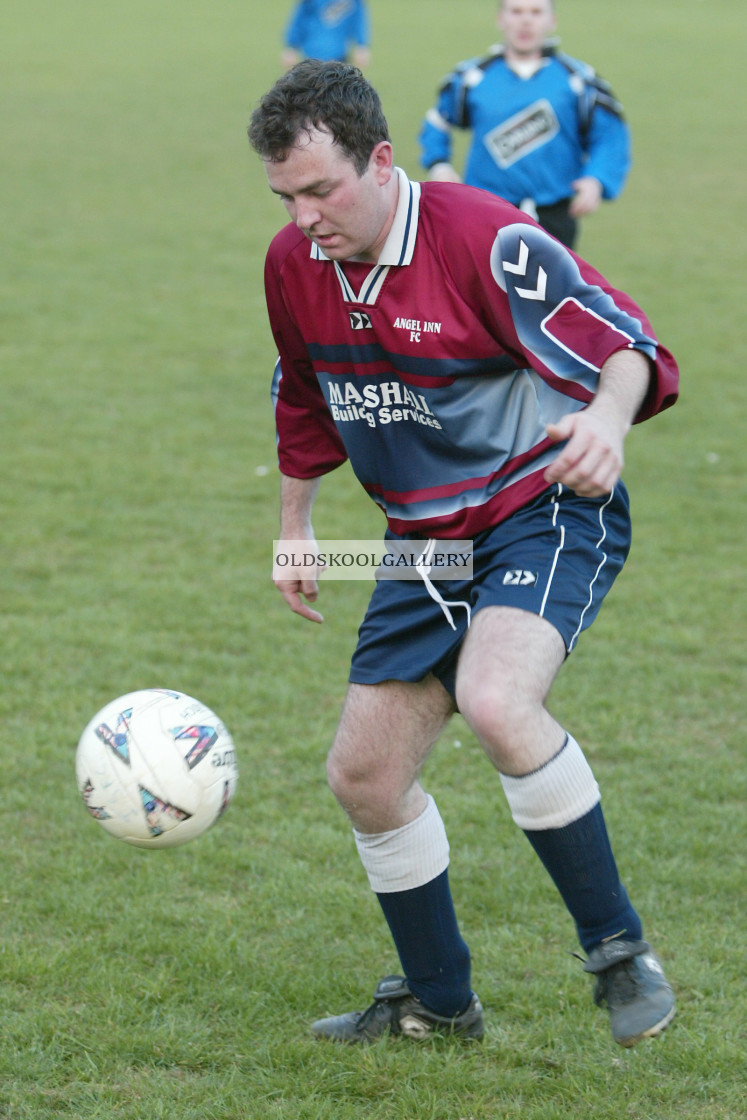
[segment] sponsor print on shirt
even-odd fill
[[[353,14],[354,8],[352,0],[337,0],[337,2],[328,5],[326,9],[321,14],[322,22],[330,27],[336,26],[349,16]]]
[[[492,157],[501,169],[509,167],[523,157],[553,139],[559,131],[558,119],[550,102],[545,99],[540,99],[484,135],[483,141]]]
[[[411,423],[442,430],[442,426],[430,408],[424,396],[410,389],[399,380],[381,381],[364,385],[360,389],[350,380],[320,374],[319,379],[333,420],[338,424],[362,421],[372,428],[394,424]]]

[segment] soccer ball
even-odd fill
[[[219,819],[234,795],[238,777],[234,743],[226,727],[214,712],[192,697],[164,689],[148,689],[129,693],[108,703],[91,720],[80,737],[76,754],[76,776],[79,791],[90,814],[112,835],[135,846],[151,848],[175,847],[201,835]]]

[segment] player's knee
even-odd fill
[[[499,735],[508,715],[509,708],[501,690],[488,681],[471,679],[467,684],[458,683],[456,697],[460,712],[477,736],[482,740],[486,737],[492,737]]]
[[[511,758],[523,740],[523,729],[531,715],[523,698],[514,689],[500,686],[490,681],[479,681],[471,680],[468,685],[457,691],[457,700],[461,714],[496,764]]]
[[[348,788],[349,782],[347,768],[342,765],[332,751],[327,757],[326,770],[328,784],[332,792],[339,801],[344,791]]]
[[[337,801],[357,827],[364,831],[386,831],[389,826],[385,824],[373,826],[363,822],[386,821],[399,816],[403,799],[412,785],[413,777],[405,770],[401,770],[382,759],[365,758],[361,759],[346,754],[338,755],[333,750],[327,760],[327,774],[329,786]]]
[[[327,778],[330,789],[338,801],[345,807],[368,799],[373,796],[377,786],[377,776],[375,768],[348,757],[341,757],[332,749],[327,760]]]

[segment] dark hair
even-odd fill
[[[389,140],[388,127],[377,92],[356,67],[341,62],[307,59],[298,63],[283,75],[261,99],[250,120],[248,135],[253,148],[264,160],[281,163],[302,134],[320,130],[328,131],[347,157],[351,159],[359,176],[365,174],[373,148],[380,142]]]

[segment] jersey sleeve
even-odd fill
[[[629,128],[623,117],[607,108],[602,103],[596,103],[593,109],[586,141],[586,151],[587,157],[583,173],[597,179],[602,185],[603,197],[608,200],[616,198],[624,187],[631,165],[631,145]]]
[[[610,287],[601,275],[534,224],[509,224],[498,231],[491,253],[490,267],[493,280],[505,295],[516,335],[530,364],[549,385],[571,398],[589,403],[598,388],[600,370],[607,359],[621,349],[637,349],[649,358],[651,369],[650,388],[636,418],[638,423],[674,403],[677,395],[678,371],[672,355],[659,343],[646,316],[629,296]]]
[[[355,19],[355,31],[354,36],[356,44],[361,47],[369,47],[371,43],[370,20],[367,4],[363,0],[359,0],[356,6]]]
[[[291,13],[286,25],[283,41],[285,46],[297,50],[302,49],[306,34],[306,17],[305,6],[303,2],[299,2]]]
[[[345,461],[347,456],[321,391],[304,342],[287,307],[279,263],[275,257],[272,243],[265,267],[265,288],[270,324],[279,355],[272,381],[272,395],[275,411],[279,468],[283,474],[298,478],[312,478],[329,472]]]
[[[447,76],[439,89],[436,105],[427,112],[419,136],[421,151],[421,165],[427,169],[440,162],[451,162],[452,150],[451,127],[457,127],[463,130],[470,127],[467,97],[468,87],[465,80],[468,64],[461,64]]]
[[[631,165],[631,140],[629,127],[625,119],[622,105],[607,82],[588,64],[558,51],[556,56],[569,72],[569,79],[578,99],[578,129],[585,160],[583,174],[597,179],[602,185],[603,198],[610,200],[616,198],[624,187]]]

